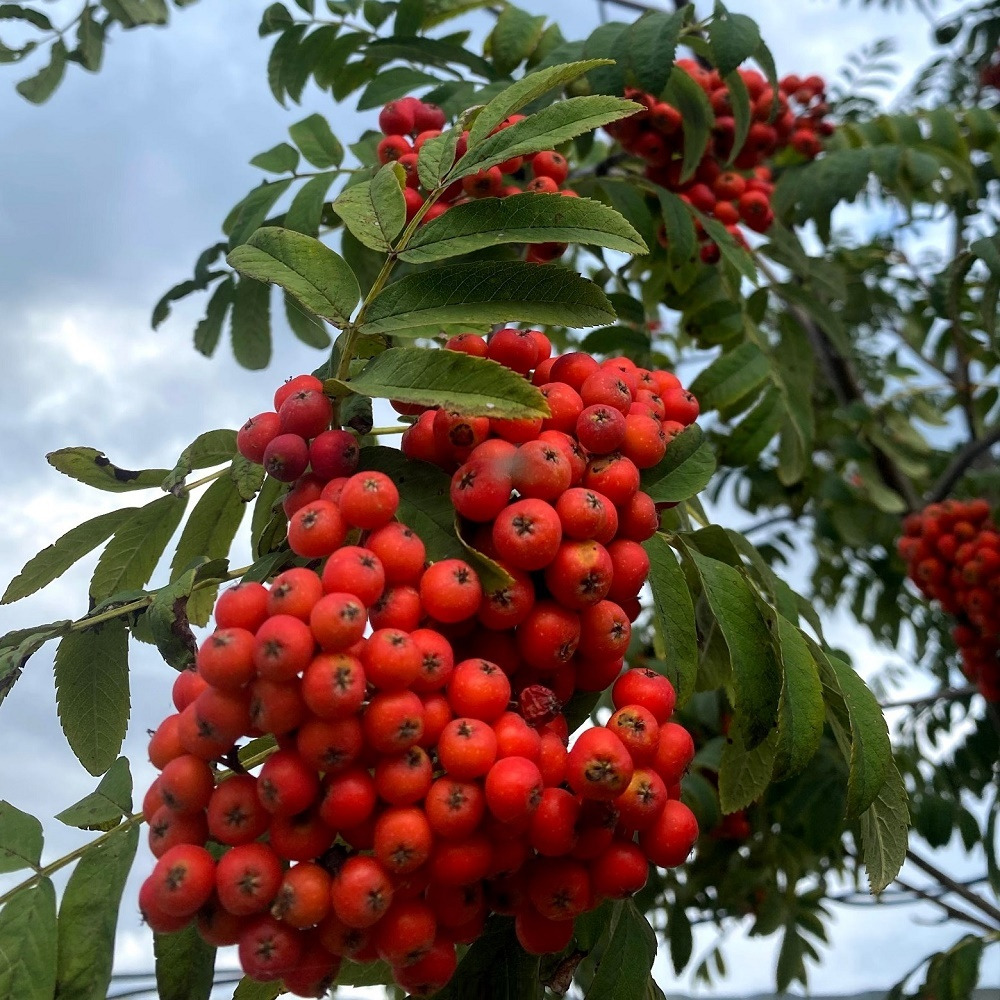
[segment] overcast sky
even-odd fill
[[[314,368],[320,357],[288,336],[279,338],[270,370],[251,374],[233,364],[225,344],[211,361],[193,352],[190,334],[204,302],[184,303],[157,333],[149,328],[150,307],[167,287],[188,276],[198,251],[218,238],[220,221],[234,202],[262,178],[247,160],[286,137],[287,126],[315,110],[328,114],[345,144],[374,113],[361,118],[309,87],[300,108],[281,109],[268,92],[265,69],[270,45],[258,40],[256,27],[264,0],[206,0],[175,15],[170,28],[115,34],[100,75],[90,76],[73,65],[52,101],[38,109],[14,93],[22,67],[2,67],[0,80],[0,347],[7,372],[0,404],[0,434],[5,443],[0,486],[7,541],[0,550],[0,591],[30,555],[85,518],[136,500],[95,493],[57,474],[44,461],[45,452],[69,445],[93,445],[126,467],[171,466],[182,446],[210,427],[236,427],[268,404],[275,385],[289,375]],[[34,657],[0,712],[8,763],[0,769],[0,795],[45,822],[47,861],[85,840],[50,818],[96,785],[70,754],[56,722],[50,646]],[[782,72],[835,74],[847,53],[880,36],[896,36],[911,67],[928,51],[928,24],[917,15],[894,15],[831,2],[733,2],[728,6],[756,17]],[[923,955],[959,937],[960,928],[930,926],[931,912],[897,908],[875,911],[839,910],[825,969],[813,981],[817,993],[888,987]],[[133,655],[132,722],[125,750],[135,763],[145,760],[144,733],[167,713],[172,674],[142,647]],[[0,612],[0,632],[83,613],[92,557],[42,593]],[[755,992],[772,987],[776,941],[747,941],[743,928],[729,934],[729,974],[719,992]],[[123,906],[117,959],[121,970],[151,967],[149,935],[138,926],[133,878]],[[522,7],[562,17],[567,37],[581,37],[599,23],[595,0],[549,3],[522,1]],[[664,989],[686,989],[661,959],[656,972]],[[885,655],[859,646],[858,653],[867,671],[883,665]],[[135,764],[137,802],[153,771]],[[714,930],[699,931],[695,955],[714,941]],[[609,18],[629,17],[606,4]],[[0,890],[17,880],[0,878]]]

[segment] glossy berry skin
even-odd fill
[[[588,799],[612,800],[625,791],[632,777],[634,766],[631,758],[622,742],[609,730],[599,727],[583,731],[570,751],[567,763],[567,779],[572,789],[578,794]]]

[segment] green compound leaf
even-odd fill
[[[676,556],[663,535],[658,533],[644,543],[644,547],[650,558],[649,580],[653,598],[656,630],[665,648],[666,675],[675,687],[679,706],[685,704],[694,691],[698,667],[698,645],[694,606],[685,576]]]
[[[87,447],[71,447],[57,450],[46,455],[47,461],[58,471],[86,485],[108,492],[118,493],[160,487],[169,470],[163,469],[150,469],[134,471],[121,468],[111,463],[103,452]]]
[[[356,277],[343,258],[315,238],[277,227],[266,227],[256,231],[247,243],[232,250],[226,259],[235,269],[253,279],[279,284],[298,299],[310,311],[341,326],[346,324],[360,298],[360,291]]]
[[[236,285],[230,323],[231,343],[234,357],[242,367],[252,370],[261,370],[270,363],[272,352],[270,313],[271,287],[265,282],[242,276]]]
[[[719,772],[719,795],[722,812],[726,814],[745,808],[762,796],[771,782],[778,739],[777,729],[772,731],[765,740],[752,750],[747,750],[740,735],[733,732],[723,748]]]
[[[344,156],[344,150],[342,145],[333,133],[326,119],[321,114],[313,114],[289,127],[289,133],[293,141],[308,162],[319,169],[325,169],[339,166]]]
[[[39,867],[43,841],[43,833],[41,823],[33,816],[22,811],[6,801],[0,801],[0,873],[14,872],[26,868],[35,868]]]
[[[594,978],[586,994],[587,1000],[633,1000],[646,995],[646,989],[657,948],[656,937],[646,918],[630,899],[624,904],[612,937],[606,949],[601,956]]]
[[[708,483],[716,468],[714,453],[704,438],[704,434],[697,425],[691,425],[669,443],[664,459],[656,466],[643,472],[641,488],[657,503],[678,502],[688,499],[702,490]]]
[[[490,56],[498,72],[508,74],[530,55],[540,41],[546,19],[544,15],[536,16],[512,5],[503,8],[488,39]]]
[[[69,634],[61,640],[55,656],[55,675],[57,704],[61,725],[72,750],[86,769],[95,776],[103,774],[114,764],[120,752],[127,728],[130,710],[128,657],[128,631],[124,622],[116,619],[90,629]]]
[[[642,108],[636,103],[609,96],[598,95],[570,98],[551,105],[471,147],[448,176],[454,180],[499,164],[512,157],[554,148],[569,140],[617,120],[630,116]]]
[[[717,0],[713,17],[708,27],[709,43],[715,65],[720,75],[725,76],[736,70],[739,65],[756,53],[761,43],[760,32],[755,22],[747,15],[730,13],[723,4]]]
[[[822,739],[825,712],[818,667],[803,636],[797,627],[784,616],[779,615],[778,622],[779,645],[783,669],[783,682],[779,715],[779,733],[774,771],[776,778],[783,779],[803,771],[818,749]]]
[[[128,759],[120,756],[103,777],[96,790],[58,814],[54,817],[66,825],[81,829],[107,831],[118,825],[132,811],[132,781]]]
[[[769,377],[771,368],[768,358],[756,345],[748,341],[721,355],[697,376],[689,389],[696,396],[703,411],[710,409],[723,409],[734,405],[756,392]]]
[[[85,851],[73,871],[60,902],[58,928],[57,997],[97,1000],[106,996],[111,980],[116,926],[125,883],[137,850],[140,833],[138,823],[119,829],[107,839]]]
[[[419,263],[439,260],[500,244],[559,242],[600,246],[632,254],[646,254],[648,249],[639,234],[619,213],[599,202],[583,198],[565,198],[559,194],[525,193],[515,197],[479,199],[458,205],[419,229],[399,256],[404,262]]]
[[[55,890],[50,879],[46,878],[33,887],[17,893],[0,912],[0,996],[20,1000],[52,1000],[56,986],[57,952],[57,931]]]
[[[598,326],[613,323],[615,316],[607,298],[597,285],[571,271],[555,265],[539,265],[518,261],[446,264],[423,273],[408,275],[391,284],[372,301],[360,327],[361,333],[396,333],[410,329],[450,323],[472,324],[516,321],[574,327]]]
[[[125,508],[97,516],[73,528],[29,560],[18,575],[9,585],[0,600],[0,604],[13,603],[38,591],[59,577],[75,563],[107,539],[134,513],[137,508]]]
[[[361,372],[348,383],[353,390],[362,395],[444,407],[469,415],[486,415],[508,418],[548,416],[548,408],[539,390],[514,372],[489,359],[472,357],[461,352],[419,348],[390,348],[372,359]]]

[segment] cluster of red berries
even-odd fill
[[[600,362],[582,351],[551,358],[549,341],[538,331],[505,328],[486,339],[467,333],[449,340],[447,348],[489,358],[531,378],[547,401],[550,417],[529,419],[469,416],[443,408],[423,410],[403,436],[402,449],[409,457],[431,462],[452,473],[451,498],[470,545],[501,565],[512,582],[486,594],[478,614],[479,626],[462,639],[472,651],[485,650],[511,674],[516,691],[540,683],[554,692],[564,705],[576,690],[600,691],[609,685],[619,673],[639,607],[638,594],[648,575],[649,559],[641,543],[654,534],[660,521],[654,500],[640,489],[640,470],[653,467],[664,458],[670,439],[698,416],[698,403],[670,372],[642,370],[626,358]],[[410,415],[422,408],[404,407]]]
[[[498,165],[468,176],[450,185],[424,215],[422,221],[427,222],[445,213],[451,206],[471,199],[493,197],[501,198],[526,192],[557,193],[577,198],[576,191],[561,188],[569,176],[569,164],[565,157],[552,149],[523,156],[515,156]],[[424,143],[440,135],[446,124],[446,118],[440,108],[411,96],[388,103],[379,114],[379,127],[386,136],[378,143],[377,154],[380,164],[397,161],[406,171],[405,197],[408,221],[412,220],[425,201],[428,193],[421,185],[417,168],[418,155]],[[530,244],[526,250],[526,259],[531,262],[542,263],[557,259],[565,252],[567,245],[562,243]],[[459,138],[455,156],[456,161],[466,154],[468,135],[466,131]],[[513,114],[493,130],[497,132],[524,119],[525,115]]]
[[[657,527],[655,505],[638,490],[637,461],[646,466],[664,452],[634,443],[670,418],[694,414],[672,377],[578,355],[551,360],[548,341],[535,331],[506,331],[472,349],[536,374],[561,430],[534,421],[470,420],[475,439],[465,443],[457,414],[429,410],[408,434],[442,413],[436,460],[497,477],[475,503],[460,501],[464,517],[485,528],[482,504],[506,483],[506,493],[491,518],[489,547],[513,582],[486,593],[472,565],[454,558],[431,563],[419,535],[396,519],[401,497],[389,476],[357,469],[357,442],[350,432],[329,429],[332,412],[317,379],[302,375],[278,389],[274,410],[251,419],[238,434],[240,452],[292,486],[285,499],[290,549],[319,566],[286,569],[268,587],[251,581],[222,592],[215,607],[216,630],[200,647],[194,668],[177,675],[174,708],[149,741],[150,760],[160,772],[142,804],[156,865],[140,891],[140,908],[153,930],[170,933],[192,924],[213,946],[236,945],[245,973],[304,996],[322,996],[344,959],[389,962],[398,985],[417,996],[441,989],[457,968],[456,945],[475,941],[491,913],[511,915],[521,946],[534,953],[559,952],[573,939],[574,918],[608,898],[629,896],[645,884],[650,863],[669,868],[684,862],[699,833],[694,815],[680,800],[680,779],[695,755],[691,735],[671,719],[676,694],[666,677],[646,668],[623,670],[632,622],[617,600],[633,605],[649,564],[639,543]],[[607,724],[582,731],[571,748],[563,705],[576,689],[610,688],[615,711]],[[265,736],[278,743],[254,775],[239,766],[237,741]],[[546,508],[543,537],[524,540],[538,503]],[[606,427],[631,420],[632,434],[618,440]],[[515,360],[525,343],[533,345],[529,365]],[[470,350],[468,334],[450,346]],[[549,552],[543,565],[528,549]]]
[[[927,597],[938,601],[943,609],[958,619],[951,633],[962,655],[964,673],[978,686],[986,700],[1000,701],[1000,531],[991,519],[989,504],[983,498],[969,501],[948,500],[928,505],[923,511],[909,515],[903,522],[904,535],[897,543],[898,551],[906,562],[909,576]]]
[[[681,184],[685,137],[680,110],[648,93],[630,88],[625,95],[643,105],[643,111],[605,127],[627,151],[647,161],[646,177],[678,194],[700,211],[719,220],[739,243],[744,241],[741,225],[761,234],[773,224],[771,170],[764,162],[789,146],[805,158],[812,159],[822,150],[822,137],[832,134],[833,126],[825,117],[829,109],[824,100],[825,83],[820,76],[782,78],[777,95],[760,72],[748,68],[739,71],[751,100],[752,120],[744,146],[728,168],[736,129],[728,86],[717,71],[704,69],[695,60],[679,59],[675,67],[691,76],[706,92],[715,115],[713,135],[692,178]],[[702,260],[711,264],[719,259],[719,249],[703,230],[699,230]]]

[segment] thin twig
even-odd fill
[[[977,440],[968,442],[957,454],[945,471],[925,496],[925,503],[939,502],[947,497],[966,470],[981,455],[1000,442],[1000,425],[985,433]]]
[[[906,707],[915,707],[938,702],[957,700],[968,697],[977,693],[978,689],[975,685],[965,685],[967,686],[946,688],[930,694],[907,699],[881,703],[880,707],[884,710]]]
[[[910,849],[906,853],[907,859],[951,892],[959,896],[966,902],[975,907],[995,921],[1000,927],[1000,909],[965,886],[955,880]],[[994,926],[991,930],[998,929]]]
[[[920,898],[937,906],[945,912],[952,919],[972,925],[991,934],[997,929],[975,916],[958,909],[950,904],[923,889],[909,884],[898,877],[895,882],[902,888],[912,892]]]

